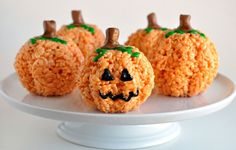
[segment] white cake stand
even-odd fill
[[[98,111],[85,105],[81,99],[79,91],[75,91],[71,94],[61,97],[42,97],[30,94],[24,89],[18,80],[16,74],[12,74],[2,81],[0,85],[0,93],[9,104],[22,111],[38,116],[63,121],[58,127],[57,130],[58,135],[68,141],[78,144],[91,147],[110,149],[128,149],[141,148],[165,143],[177,137],[180,133],[180,127],[177,121],[203,116],[217,111],[230,104],[236,94],[233,82],[219,73],[213,83],[205,93],[191,98],[176,98],[157,95],[152,95],[138,110],[123,114],[105,114]]]

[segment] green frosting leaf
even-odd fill
[[[154,28],[148,27],[144,29],[146,33],[150,33],[153,29]]]
[[[83,28],[88,31],[92,34],[94,34],[95,33],[95,29],[94,28],[90,26],[85,24],[81,24],[80,27]],[[69,29],[72,29],[78,27],[73,24],[71,24],[66,26],[68,30]]]
[[[130,55],[133,57],[137,57],[138,58],[140,54],[139,52],[135,52]]]
[[[165,34],[165,38],[167,38],[172,35],[175,34],[175,31],[169,31],[169,32]]]
[[[197,34],[200,33],[196,30],[193,29],[188,32],[189,33],[193,34]]]
[[[96,53],[99,54],[95,57],[94,57],[93,61],[96,62],[109,50],[115,50],[123,52],[126,52],[132,56],[130,57],[137,57],[135,58],[139,57],[140,53],[138,52],[132,52],[133,48],[128,46],[129,47],[122,46],[118,46],[120,47],[112,48],[100,48],[96,49]]]
[[[100,48],[95,51],[99,54],[95,57],[94,57],[93,61],[96,62],[97,62],[99,58],[101,58],[107,51],[107,49],[102,49]]]
[[[118,47],[113,49],[123,52],[127,52],[128,54],[132,54],[132,49],[134,48],[130,47]]]
[[[146,32],[146,33],[150,33],[153,29],[154,31],[154,28],[148,27],[144,29]],[[168,28],[163,28],[165,27],[158,29],[164,31],[168,30]]]
[[[35,44],[37,40],[35,38],[31,38],[30,41],[32,44]]]
[[[163,27],[161,28],[160,29],[160,30],[165,31],[169,30],[168,29],[168,28]]]
[[[65,26],[68,28],[66,29],[71,29],[76,28],[76,26],[72,24]]]
[[[175,33],[184,34],[185,32],[183,30],[177,29],[176,28]]]
[[[187,33],[195,34],[199,34],[201,37],[206,38],[205,34],[198,31],[198,30],[193,29],[191,30]]]
[[[66,45],[67,43],[67,42],[63,40],[56,37],[54,38],[38,37],[34,38],[31,38],[30,40],[31,44],[36,44],[37,40],[48,40],[59,43]]]
[[[88,25],[84,24],[82,24],[81,27],[85,29],[86,30],[87,30],[93,34],[95,33],[95,29],[92,27]]]
[[[187,32],[184,31],[179,29],[175,29],[177,30],[173,30],[166,33],[165,36],[167,38],[172,35],[177,33],[180,34],[188,33],[193,34],[199,34],[201,37],[206,38],[205,34],[202,33],[197,30],[193,29]]]
[[[207,38],[206,37],[204,33],[200,33],[200,37],[201,35],[203,38]]]

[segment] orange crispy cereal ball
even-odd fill
[[[134,47],[127,47],[119,45],[117,41],[119,32],[119,30],[115,28],[107,28],[107,41],[104,47],[100,48],[93,52],[90,56],[86,58],[82,67],[82,73],[85,76],[80,76],[79,88],[81,92],[83,99],[90,103],[95,105],[99,110],[106,113],[110,113],[127,112],[134,109],[138,108],[149,96],[154,86],[154,79],[153,70],[150,63],[144,55],[144,54]]]
[[[146,55],[148,59],[150,54],[151,56],[152,54],[151,50],[154,45],[154,44],[158,43],[157,40],[158,42],[163,35],[164,35],[166,30],[168,30],[167,28],[163,28],[158,25],[156,19],[156,15],[153,13],[152,13],[147,16],[148,22],[148,27],[144,29],[140,29],[136,31],[136,32],[129,36],[128,41],[124,44],[134,46],[136,47],[145,54],[145,57]]]
[[[191,16],[185,15],[181,15],[180,20],[180,26],[176,29],[166,33],[165,38],[164,35],[160,43],[155,46],[152,50],[153,54],[150,58],[154,71],[155,77],[155,83],[157,92],[166,95],[178,97],[192,96],[197,95],[206,90],[207,88],[212,82],[217,73],[218,65],[218,56],[214,44],[210,40],[210,39],[200,32],[191,28],[189,21]]]
[[[95,25],[89,25],[84,23],[82,16],[81,11],[72,11],[72,13],[73,23],[69,25],[65,25],[61,27],[61,29],[56,33],[59,35],[67,38],[71,38],[77,45],[81,50],[84,56],[86,56],[90,53],[97,48],[102,46],[104,42],[105,37],[101,30]]]
[[[66,94],[71,92],[77,85],[79,73],[79,68],[84,58],[81,52],[73,41],[69,39],[65,40],[64,38],[58,37],[53,37],[55,36],[53,32],[55,31],[54,27],[55,22],[44,21],[44,24],[46,27],[44,35],[40,37],[36,37],[25,43],[17,54],[15,62],[15,68],[18,76],[24,87],[33,93],[44,96],[57,96]],[[51,31],[52,28],[54,31]]]

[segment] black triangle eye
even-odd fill
[[[102,80],[107,81],[109,81],[114,80],[114,79],[109,70],[110,69],[105,68],[107,69],[104,69],[104,73],[102,75]]]
[[[131,81],[133,79],[129,73],[127,69],[123,69],[122,73],[121,74],[120,80],[123,81]]]

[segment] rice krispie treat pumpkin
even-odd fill
[[[59,35],[64,37],[71,38],[77,45],[81,50],[84,56],[88,55],[90,53],[97,48],[102,46],[104,43],[105,38],[104,35],[100,29],[95,25],[86,24],[83,19],[81,11],[74,10],[72,11],[72,15],[73,23],[71,24],[62,26],[60,30],[56,33]]]
[[[95,105],[100,111],[107,113],[127,112],[134,109],[138,108],[142,103],[146,101],[152,90],[154,86],[154,79],[153,70],[150,63],[144,55],[144,54],[134,47],[129,47],[123,46],[118,43],[119,30],[115,28],[108,28],[106,32],[106,41],[104,46],[91,53],[91,55],[85,59],[84,63],[82,66],[82,72],[83,76],[80,76],[79,88],[81,92],[83,99],[90,103]]]
[[[155,77],[155,83],[157,91],[162,94],[172,96],[179,97],[192,96],[197,95],[202,92],[206,90],[209,85],[211,84],[217,73],[218,65],[218,57],[215,46],[207,36],[198,30],[192,28],[190,24],[190,15],[180,15],[180,23],[179,27],[166,33],[163,37],[159,44],[153,47],[152,53],[153,52],[152,56],[149,60],[151,61],[154,71]]]
[[[136,31],[136,32],[129,36],[128,41],[124,44],[134,46],[138,48],[141,51],[147,56],[147,58],[149,57],[149,53],[153,53],[151,51],[154,44],[157,44],[161,36],[162,37],[168,29],[166,28],[164,28],[159,25],[158,25],[155,13],[151,13],[147,16],[148,24],[147,28],[144,29],[140,29]]]
[[[21,82],[26,89],[31,92],[39,95],[46,96],[57,96],[66,94],[71,92],[77,85],[79,73],[79,68],[82,63],[84,59],[83,55],[77,46],[72,40],[61,37],[56,36],[56,26],[54,21],[44,21],[44,27],[45,33],[41,36],[35,37],[26,42],[21,48],[16,57],[15,64],[15,69],[18,76]]]

